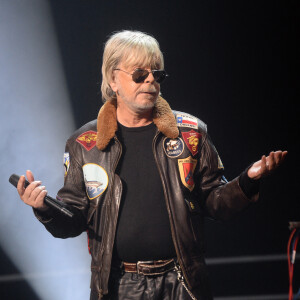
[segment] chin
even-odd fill
[[[144,103],[133,103],[133,105],[132,105],[135,110],[135,111],[140,112],[144,112],[148,111],[154,107],[156,103],[157,99],[156,97],[155,99],[151,100],[147,99],[149,100],[142,102]]]

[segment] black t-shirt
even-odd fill
[[[119,124],[117,135],[122,144],[123,148],[122,156],[118,166],[117,172],[122,180],[123,186],[123,191],[119,214],[115,241],[114,254],[114,259],[118,259],[122,261],[131,262],[164,259],[175,257],[176,255],[172,239],[169,219],[162,184],[156,163],[154,158],[152,142],[156,132],[156,126],[152,123],[144,127],[129,128]]]

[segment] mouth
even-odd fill
[[[151,92],[143,91],[139,93],[151,95],[155,96],[157,93],[155,92]]]

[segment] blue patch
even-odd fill
[[[99,186],[100,184],[100,182],[94,181],[95,182],[90,182],[86,184],[86,188],[88,196],[91,199],[95,198],[100,195],[101,195],[104,190],[104,189]]]
[[[165,138],[163,142],[163,147],[165,152],[167,156],[171,158],[175,158],[179,156],[183,153],[184,148],[184,144],[181,138],[172,139],[168,138]]]

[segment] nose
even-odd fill
[[[144,82],[149,83],[154,83],[155,81],[153,74],[150,70],[149,72],[149,75],[148,76],[145,80]]]

